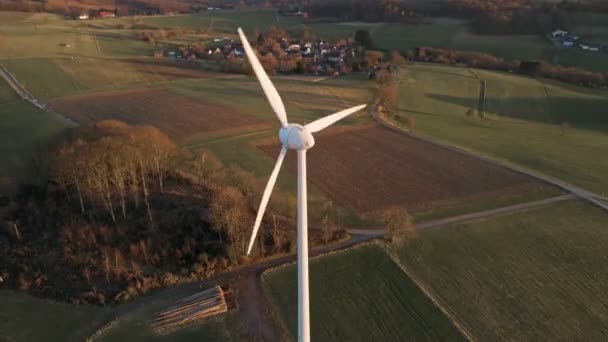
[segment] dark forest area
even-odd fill
[[[245,253],[264,183],[248,172],[237,167],[226,167],[207,150],[194,157],[181,150],[164,134],[155,128],[147,126],[132,126],[116,121],[101,121],[93,128],[83,128],[71,133],[65,141],[52,148],[39,167],[44,175],[36,184],[24,184],[14,196],[0,206],[0,275],[5,286],[37,295],[75,303],[98,303],[121,302],[152,289],[201,279],[268,256],[293,252],[296,247],[294,230],[295,200],[292,195],[276,193],[270,207],[286,207],[287,217],[268,212],[255,249],[250,257]],[[327,243],[344,237],[344,233],[329,229],[311,237],[313,243]],[[178,171],[175,164],[187,157],[191,161],[190,173]]]

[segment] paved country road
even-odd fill
[[[374,120],[383,126],[404,135],[417,139],[475,158],[528,176],[556,186],[603,209],[608,210],[608,201],[602,197],[589,191],[573,185],[559,179],[548,176],[541,173],[500,161],[460,148],[439,141],[419,133],[413,134],[391,124],[380,117],[377,112],[378,104],[374,104],[370,110],[370,113]]]
[[[241,306],[253,300],[257,306],[268,304],[263,300],[259,300],[265,296],[260,285],[250,289],[252,281],[259,282],[261,274],[268,270],[294,263],[298,260],[296,255],[284,255],[240,267],[236,269],[199,282],[180,285],[169,289],[161,289],[149,297],[164,296],[174,291],[181,291],[192,292],[219,284],[226,283],[236,284],[237,289],[247,293],[247,297],[256,296],[256,298],[244,298],[237,293],[237,299]],[[415,225],[416,230],[422,230],[447,226],[452,224],[469,222],[493,217],[510,213],[536,209],[560,202],[575,199],[575,194],[567,194],[552,198],[462,215],[425,222]],[[311,258],[317,257],[325,254],[339,252],[378,239],[383,238],[386,232],[381,229],[361,229],[347,228],[346,231],[351,235],[348,239],[329,245],[312,248],[309,254]],[[243,329],[255,329],[259,331],[248,330],[247,333],[252,335],[265,336],[265,340],[276,340],[276,332],[268,325],[273,323],[268,322],[264,314],[265,308],[259,306],[259,310],[247,310],[240,319],[246,322]],[[110,314],[104,322],[84,336],[77,336],[76,340],[86,339],[105,325],[142,306],[146,305],[146,300],[136,304],[130,303],[123,304],[118,311]],[[317,227],[309,227],[313,230]],[[241,289],[241,285],[247,287]]]

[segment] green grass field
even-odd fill
[[[58,135],[68,127],[64,121],[50,114],[36,108],[27,102],[23,101],[4,80],[0,78],[0,117],[2,117],[0,124],[0,189],[9,188],[18,180],[27,179],[31,174],[30,164],[35,153],[42,149]]]
[[[444,315],[388,256],[380,247],[370,246],[355,249],[351,251],[312,260],[310,264],[310,274],[311,336],[313,340],[324,341],[400,341],[404,339],[417,340],[463,340],[462,336]],[[297,335],[297,278],[296,267],[294,265],[265,273],[262,279],[268,296],[278,309],[292,338]]]
[[[195,340],[214,341],[242,341],[238,330],[239,324],[235,311],[208,320],[203,323],[183,328],[168,335],[157,335],[150,329],[149,324],[156,314],[181,299],[193,294],[197,289],[190,289],[175,288],[162,290],[152,295],[136,299],[135,302],[126,304],[131,309],[126,313],[120,313],[120,318],[117,324],[102,335],[99,341],[191,341]]]
[[[605,211],[577,201],[570,201],[546,208],[469,223],[420,232],[417,239],[397,251],[402,264],[432,291],[468,329],[477,340],[486,341],[509,340],[543,340],[548,341],[603,340],[608,332],[608,305],[605,294],[608,289],[608,260],[604,252],[608,245],[608,216]]]
[[[603,90],[592,90],[551,81],[540,80],[509,74],[477,70],[473,72],[487,82],[485,105],[488,119],[467,119],[465,113],[472,108],[477,108],[479,97],[480,81],[471,75],[467,75],[468,69],[444,66],[414,65],[403,71],[399,104],[402,115],[413,115],[416,119],[417,131],[436,139],[550,175],[599,193],[608,193],[608,159],[596,157],[604,154],[608,141],[608,118],[604,109],[608,103],[608,93]],[[570,126],[562,135],[562,122],[567,122]]]
[[[94,306],[81,305],[77,306],[39,299],[28,295],[7,290],[0,290],[0,329],[3,341],[55,341],[84,340],[88,331],[105,321],[111,309]]]

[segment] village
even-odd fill
[[[364,49],[352,40],[343,40],[335,42],[319,39],[302,39],[296,40],[285,38],[275,33],[259,34],[256,46],[260,56],[261,62],[270,73],[295,73],[313,75],[324,75],[333,76],[358,70],[362,62]],[[175,49],[167,49],[162,52],[163,57],[197,60],[212,60],[222,63],[237,63],[242,64],[245,56],[245,52],[241,43],[227,37],[220,37],[212,40],[205,44],[201,43]]]

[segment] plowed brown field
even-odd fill
[[[266,127],[267,123],[261,120],[226,106],[206,102],[183,95],[160,89],[135,89],[130,90],[103,92],[59,98],[50,102],[51,107],[57,110],[68,114],[81,124],[86,125],[105,119],[114,119],[123,121],[130,124],[149,124],[160,129],[178,142],[189,142],[201,137],[220,136],[234,134],[244,130]]]
[[[496,166],[395,132],[377,125],[327,129],[329,132],[315,136],[316,144],[307,154],[308,160],[308,178],[314,185],[341,205],[345,205],[361,213],[385,209],[392,206],[402,206],[411,211],[425,210],[439,206],[456,204],[465,201],[480,201],[502,195],[524,192],[543,185],[533,179]],[[258,147],[274,156],[278,155],[279,146],[264,144]],[[296,158],[290,153],[286,163],[295,173],[296,167]]]

